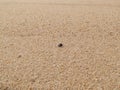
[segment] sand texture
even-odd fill
[[[120,90],[120,0],[0,0],[0,90]],[[63,46],[57,46],[61,42]]]

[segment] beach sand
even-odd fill
[[[20,1],[16,0],[0,0],[0,90],[120,90],[120,0],[22,0]],[[61,42],[62,46],[58,46]]]

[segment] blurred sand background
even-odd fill
[[[120,90],[120,0],[19,0],[0,0],[0,90]],[[63,47],[56,46],[60,43],[63,43]]]

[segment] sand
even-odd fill
[[[0,0],[0,90],[120,90],[120,0],[20,0]],[[63,47],[57,47],[61,42]]]

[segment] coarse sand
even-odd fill
[[[120,0],[0,0],[0,90],[120,90]]]

